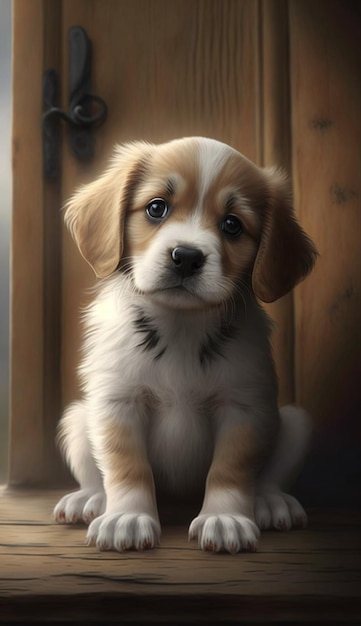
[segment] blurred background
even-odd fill
[[[0,0],[0,484],[6,481],[9,399],[8,390],[9,368],[9,251],[11,212],[11,165],[10,161],[11,127],[11,0]]]

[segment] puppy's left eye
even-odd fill
[[[221,229],[224,234],[230,237],[238,237],[243,231],[242,223],[240,221],[235,215],[230,214],[225,217],[221,223]]]
[[[160,220],[165,218],[169,211],[169,207],[167,203],[164,199],[160,198],[155,198],[150,201],[146,208],[146,212],[149,217],[153,220]]]

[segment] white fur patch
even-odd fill
[[[219,173],[221,172],[233,150],[227,145],[221,142],[204,138],[202,138],[200,142],[200,160],[199,160],[200,176],[198,210],[203,210],[204,198],[210,186]]]

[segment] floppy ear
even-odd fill
[[[289,291],[309,273],[314,265],[318,253],[313,243],[298,224],[293,212],[291,192],[285,174],[281,171],[273,169],[264,169],[268,194],[268,198],[264,212],[264,221],[260,244],[253,271],[252,282],[254,293],[261,300],[265,302],[272,302],[284,295]]]
[[[82,255],[93,269],[98,278],[107,277],[117,269],[123,250],[123,229],[125,212],[135,186],[145,169],[147,160],[150,154],[151,145],[144,142],[137,142],[118,146],[115,150],[109,169],[95,181],[83,186],[75,193],[66,206],[65,221]]]

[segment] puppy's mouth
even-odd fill
[[[201,295],[184,283],[180,283],[175,285],[160,285],[145,294],[152,298],[170,306],[181,306],[182,304],[187,307],[187,306],[192,304],[200,306],[205,306],[206,304],[205,300],[201,296]]]
[[[203,291],[197,280],[197,283],[189,285],[187,283],[171,284],[164,284],[158,285],[151,289],[141,292],[154,302],[170,308],[176,308],[186,310],[199,310],[212,308],[221,304],[217,298],[211,298],[209,294],[203,292]]]

